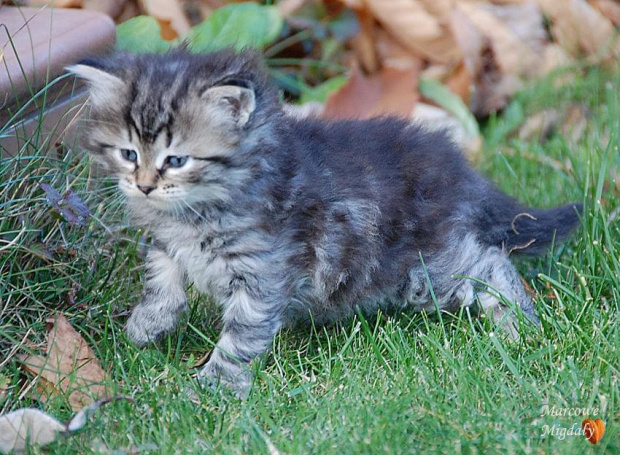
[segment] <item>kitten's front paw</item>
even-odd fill
[[[220,385],[231,391],[240,399],[246,399],[249,393],[251,386],[251,380],[252,376],[247,365],[242,366],[224,361],[219,361],[211,359],[198,374],[198,379],[203,385],[215,389]]]
[[[174,329],[176,322],[176,318],[172,317],[164,312],[160,311],[154,311],[144,304],[136,306],[126,324],[125,331],[129,339],[138,346],[143,346],[149,343],[158,341],[167,333]]]

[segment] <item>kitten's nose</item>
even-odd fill
[[[152,192],[155,188],[154,186],[146,185],[139,185],[138,183],[137,187],[138,189],[146,195],[147,195]]]

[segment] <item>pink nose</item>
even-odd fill
[[[137,185],[138,189],[146,195],[147,195],[152,192],[155,188],[154,186],[144,185]]]

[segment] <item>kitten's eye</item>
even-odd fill
[[[165,160],[165,165],[166,165],[173,168],[177,168],[181,167],[185,165],[188,159],[188,157],[184,156],[168,156]]]
[[[137,162],[137,154],[134,150],[130,149],[121,149],[121,155],[127,160],[131,162]]]

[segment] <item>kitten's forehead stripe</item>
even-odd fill
[[[134,89],[129,108],[129,115],[137,129],[139,128],[141,139],[148,144],[153,144],[165,129],[166,135],[166,146],[169,147],[172,141],[174,117],[179,106],[179,100],[186,94],[188,85],[187,76],[183,70],[183,64],[176,64],[177,72],[172,74],[169,70],[163,74],[157,73],[157,68],[151,67],[144,73],[139,73],[133,84]]]

